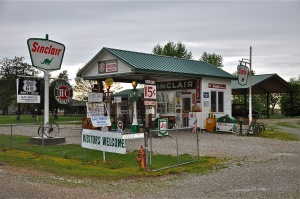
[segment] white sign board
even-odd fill
[[[128,134],[122,134],[122,138],[125,139],[131,139],[144,138],[144,133],[130,133]]]
[[[247,83],[248,76],[249,70],[247,66],[240,65],[239,64],[237,68],[238,78],[238,84],[242,85],[246,85]]]
[[[103,93],[99,93],[92,92],[88,93],[88,102],[103,102]]]
[[[115,96],[114,99],[114,103],[121,103],[122,101],[122,100],[121,96]]]
[[[144,99],[152,99],[156,100],[156,85],[144,85]]]
[[[30,54],[32,63],[32,66],[45,70],[59,70],[61,67],[62,62],[65,50],[65,46],[62,44],[51,40],[35,38],[31,38],[27,40],[27,43]]]
[[[101,102],[88,102],[86,103],[87,109],[87,118],[89,118],[97,116],[103,116],[105,111],[104,104]]]
[[[82,147],[85,148],[109,152],[121,154],[126,154],[126,148],[125,139],[122,138],[122,134],[120,133],[106,132],[96,130],[84,129],[82,131]]]
[[[92,124],[95,128],[96,127],[111,126],[111,121],[109,117],[110,116],[98,116],[94,117],[91,117]]]

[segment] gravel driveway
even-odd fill
[[[40,173],[35,171],[15,169],[5,165],[0,166],[0,199],[5,198],[300,198],[300,141],[283,141],[254,137],[240,136],[226,133],[222,134],[206,133],[200,133],[200,155],[205,156],[228,157],[232,159],[227,168],[215,171],[206,175],[188,174],[173,175],[153,178],[123,180],[109,183],[98,180],[94,181],[55,177],[47,173]],[[292,133],[300,136],[300,125],[299,128],[281,128]],[[273,123],[278,121],[264,120],[263,122]],[[298,119],[290,120],[297,125]]]

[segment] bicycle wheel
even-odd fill
[[[257,134],[263,134],[265,130],[265,129],[264,125],[258,125],[257,128]]]
[[[52,124],[51,122],[49,126],[48,137],[53,138],[57,136],[59,134],[60,130],[58,124],[57,124],[53,122]]]
[[[38,132],[39,137],[41,137],[43,135],[44,131],[44,129],[42,125],[40,127],[39,125]]]

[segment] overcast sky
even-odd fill
[[[66,49],[61,70],[52,74],[56,75],[63,70],[68,70],[69,77],[74,79],[79,68],[84,66],[97,53],[104,47],[114,48],[147,53],[151,53],[154,46],[158,44],[163,45],[170,41],[177,43],[179,41],[186,45],[187,50],[191,51],[195,60],[199,60],[203,52],[220,54],[223,58],[224,70],[230,73],[234,73],[239,62],[242,58],[249,59],[250,47],[252,45],[252,69],[258,74],[277,74],[287,81],[300,75],[300,0],[288,1],[172,1],[77,1],[4,1],[0,0],[0,59],[18,56],[25,57],[25,62],[31,63],[27,42],[28,38],[45,38],[47,33],[50,39],[65,45]]]

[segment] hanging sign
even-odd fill
[[[105,109],[104,108],[104,103],[100,102],[88,102],[86,103],[87,109],[87,118],[89,118],[97,116],[104,116]]]
[[[57,80],[55,81],[54,96],[58,103],[63,104],[68,104],[71,100],[73,95],[73,91],[71,86],[67,81],[63,80]]]
[[[246,85],[247,83],[248,76],[249,70],[247,66],[242,65],[238,65],[237,67],[238,79],[238,84],[242,85]]]
[[[32,63],[32,66],[35,67],[46,70],[59,70],[61,67],[62,62],[65,50],[65,46],[62,44],[51,40],[35,38],[31,38],[27,40],[27,43]]]
[[[36,79],[22,78],[18,78],[17,80],[16,78],[17,84],[17,103],[40,103],[40,81]]]
[[[111,126],[111,121],[109,116],[93,116],[95,117],[91,117],[92,124],[95,128],[96,127]]]
[[[90,92],[89,94],[88,92],[88,102],[103,102],[103,93]]]

